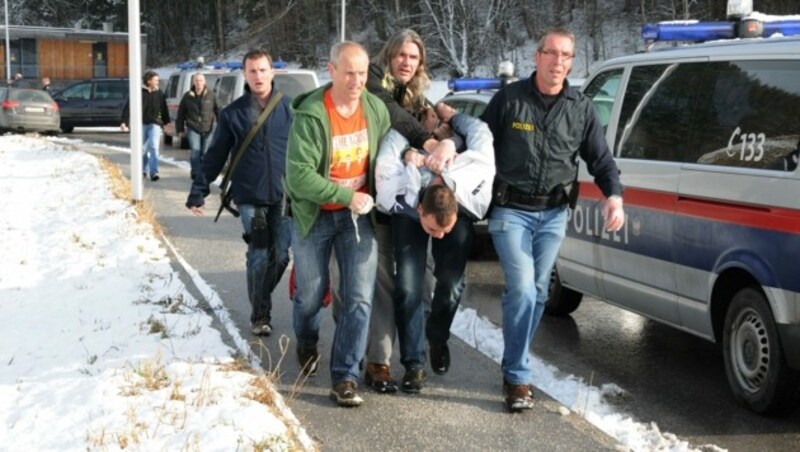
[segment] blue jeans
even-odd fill
[[[423,290],[429,240],[432,240],[435,284],[430,313],[425,326],[425,335],[431,344],[444,345],[449,338],[449,331],[458,306],[464,286],[464,274],[473,239],[473,222],[460,215],[452,230],[441,239],[433,239],[426,233],[417,219],[404,215],[392,215],[392,232],[396,265],[395,288],[395,312],[402,363],[407,370],[422,368],[425,362],[425,342],[422,335],[424,321]]]
[[[211,132],[198,132],[191,128],[186,128],[186,135],[190,150],[191,178],[194,179],[195,175],[199,173],[201,169],[200,165],[204,154],[207,149],[211,136]]]
[[[272,292],[280,280],[289,262],[288,250],[290,245],[291,235],[291,219],[283,216],[281,205],[277,204],[267,206],[268,244],[267,248],[255,248],[249,239],[252,221],[255,214],[255,206],[250,204],[243,204],[238,206],[245,236],[248,237],[248,246],[246,254],[246,270],[248,295],[252,310],[250,319],[252,324],[263,321],[271,322]]]
[[[357,218],[358,231],[356,231],[349,208],[336,211],[320,211],[308,235],[302,238],[295,226],[293,230],[292,244],[295,261],[296,280],[297,286],[294,298],[293,323],[298,346],[305,348],[315,348],[318,342],[323,297],[329,279],[329,260],[334,249],[340,275],[339,288],[340,306],[334,334],[330,362],[331,381],[335,385],[345,380],[356,381],[360,378],[359,364],[364,356],[377,268],[377,244],[369,217],[362,215]]]
[[[143,156],[142,154],[143,161],[142,172],[148,172],[151,177],[154,175],[158,174],[159,154],[159,148],[161,136],[161,126],[154,124],[143,124]]]
[[[528,351],[534,334],[542,317],[548,293],[551,272],[566,232],[567,206],[532,212],[495,206],[488,221],[488,228],[504,274],[505,288],[502,298],[504,348],[501,366],[504,378],[510,384],[530,384],[532,379],[532,370]]]

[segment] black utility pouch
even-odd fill
[[[576,207],[579,196],[580,188],[580,183],[576,180],[571,183],[571,184],[567,186],[566,190],[569,207],[574,210]]]
[[[508,183],[495,181],[493,186],[492,197],[492,204],[503,206],[508,203],[508,191],[509,187]]]
[[[256,207],[254,213],[254,218],[252,219],[250,231],[250,245],[256,248],[267,248],[269,245],[269,228],[267,218],[267,207]]]

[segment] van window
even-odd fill
[[[285,95],[291,98],[294,98],[303,93],[317,88],[313,75],[309,74],[284,74],[276,73],[273,79],[275,87]]]
[[[216,82],[216,80],[223,74],[215,74],[210,73],[206,74],[202,74],[205,76],[206,82],[206,87],[210,92]]]
[[[731,62],[692,63],[641,66],[633,68],[623,103],[616,140],[619,157],[791,171],[795,170],[800,144],[800,61],[735,61]]]
[[[592,99],[598,117],[605,131],[611,118],[611,113],[623,73],[623,69],[616,69],[604,72],[595,77],[590,84],[584,91],[584,94],[588,96]]]
[[[178,94],[180,74],[174,74],[170,76],[166,89],[166,98],[174,98],[178,96]]]
[[[235,75],[231,76],[224,76],[220,78],[218,91],[217,98],[219,105],[227,105],[233,100],[233,96],[237,79]]]

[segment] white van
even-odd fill
[[[176,118],[179,105],[183,96],[191,87],[192,76],[197,73],[205,74],[207,89],[212,89],[218,77],[228,72],[231,69],[219,68],[215,68],[208,66],[198,68],[192,64],[180,64],[178,70],[172,73],[169,78],[164,89],[167,104],[170,116],[170,121],[173,125]],[[165,129],[164,140],[166,144],[171,145],[173,140],[174,127]],[[180,145],[181,148],[189,148],[185,136]]]
[[[312,90],[320,86],[316,73],[310,70],[298,69],[290,69],[281,64],[283,62],[275,62],[274,76],[273,80],[275,88],[288,97],[293,98],[304,92]],[[213,86],[213,91],[217,98],[218,105],[222,108],[226,106],[245,92],[245,78],[242,69],[237,69],[219,77]]]
[[[580,199],[569,220],[567,234],[553,278],[547,313],[565,315],[577,308],[584,293],[722,345],[727,380],[737,402],[756,412],[778,414],[794,411],[800,399],[800,171],[800,37],[771,38],[723,40],[650,52],[605,61],[588,76],[583,92],[594,100],[606,128],[606,138],[620,168],[627,222],[621,232],[603,232],[600,207],[603,197],[583,165],[579,171]],[[774,29],[775,24],[762,23],[763,30]],[[792,28],[800,33],[800,22]]]

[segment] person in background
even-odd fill
[[[181,136],[185,131],[190,149],[190,161],[191,169],[190,176],[193,181],[200,168],[201,161],[210,141],[212,129],[215,123],[219,110],[216,100],[216,96],[207,88],[205,75],[196,72],[192,77],[192,87],[185,93],[180,102],[175,123],[175,132],[180,143]]]
[[[339,406],[359,406],[364,402],[357,390],[360,376],[359,366],[364,356],[375,284],[377,261],[377,247],[370,212],[373,206],[374,182],[374,163],[380,140],[390,127],[389,115],[383,102],[365,90],[369,62],[367,52],[360,44],[350,41],[336,43],[331,50],[328,69],[332,82],[315,90],[298,96],[292,104],[296,115],[290,133],[287,155],[286,185],[291,204],[293,223],[292,247],[295,257],[296,290],[293,300],[293,314],[298,360],[305,375],[315,375],[319,359],[317,348],[324,295],[329,279],[329,259],[334,248],[340,275],[338,287],[340,300],[330,358],[331,389],[330,396]]]
[[[272,333],[271,318],[272,300],[271,295],[289,263],[290,228],[291,220],[284,216],[284,193],[282,181],[285,173],[287,141],[293,117],[288,97],[282,97],[274,109],[259,127],[252,140],[244,150],[239,148],[270,101],[278,92],[274,87],[271,55],[261,50],[250,50],[243,58],[244,73],[248,88],[245,93],[221,111],[213,139],[194,179],[186,205],[195,215],[203,216],[204,199],[210,192],[209,186],[218,176],[227,162],[236,158],[237,152],[243,152],[232,175],[230,187],[232,198],[238,209],[243,228],[243,238],[248,245],[246,255],[246,274],[248,297],[252,310],[250,318],[252,335],[268,336]],[[254,229],[254,221],[263,225]]]
[[[425,382],[425,336],[432,347],[446,347],[450,328],[460,300],[463,279],[474,233],[473,222],[485,216],[491,200],[491,190],[495,169],[491,135],[487,126],[482,121],[464,114],[457,115],[455,110],[444,104],[436,106],[438,116],[466,141],[466,146],[449,166],[423,151],[408,146],[408,141],[395,130],[391,130],[382,143],[377,161],[376,178],[378,210],[391,214],[397,276],[394,299],[401,358],[401,363],[407,368],[401,386],[404,392],[419,393]],[[435,288],[429,317],[424,320],[423,297],[424,278],[429,245],[432,249],[434,264]]]
[[[534,56],[536,70],[530,77],[505,85],[494,95],[481,117],[487,123],[493,134],[497,172],[493,192],[493,207],[488,220],[488,228],[504,274],[505,288],[502,297],[504,352],[502,360],[503,386],[506,407],[513,413],[533,408],[532,372],[529,349],[544,310],[551,272],[566,231],[568,208],[571,200],[577,198],[577,156],[581,157],[606,198],[601,205],[607,231],[618,231],[625,221],[619,172],[606,142],[604,130],[597,117],[591,100],[565,81],[572,67],[575,48],[575,36],[564,28],[555,28],[546,32],[539,42]]]
[[[14,87],[21,88],[22,86],[23,75],[20,73],[16,73],[13,79],[9,81],[8,85],[12,87]]]
[[[151,181],[159,181],[159,148],[161,140],[162,128],[171,122],[165,96],[159,89],[159,76],[155,71],[149,70],[143,75],[142,102],[143,163],[142,168],[144,177],[148,171]],[[120,127],[122,131],[127,131],[130,113],[130,101],[127,101],[123,109]]]
[[[51,94],[52,94],[51,87],[51,83],[50,78],[46,76],[42,78],[42,89],[47,92]]]

